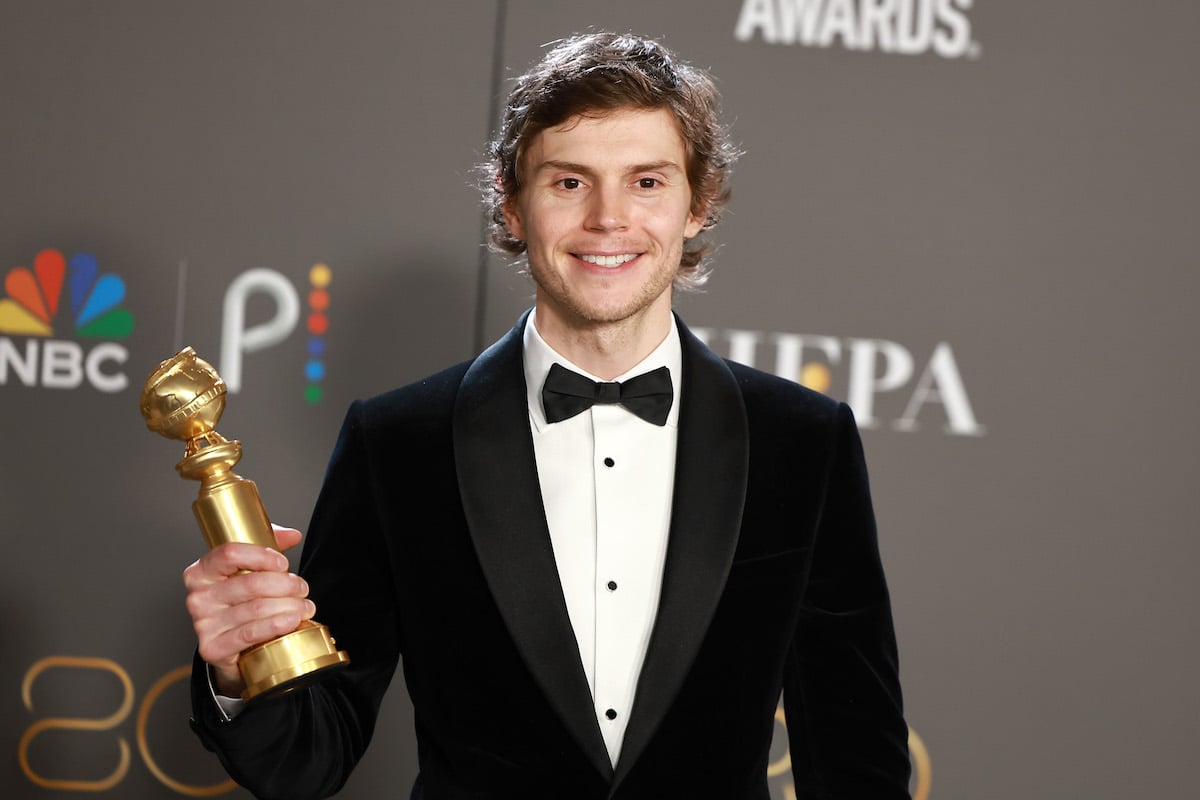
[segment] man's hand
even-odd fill
[[[233,542],[215,547],[183,571],[183,579],[188,592],[186,603],[197,638],[200,657],[212,667],[217,691],[222,695],[238,697],[245,686],[237,666],[237,655],[245,649],[295,630],[302,620],[314,617],[315,604],[307,598],[309,587],[302,578],[288,572],[288,561],[282,553],[255,545]],[[283,552],[300,542],[301,533],[295,529],[273,526],[278,549]]]

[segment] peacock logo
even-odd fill
[[[10,269],[3,280],[6,297],[0,298],[0,387],[15,383],[28,387],[75,389],[86,383],[103,392],[118,392],[128,387],[127,375],[112,366],[128,360],[127,348],[113,340],[128,338],[134,328],[134,316],[122,305],[127,294],[124,279],[112,273],[101,274],[96,257],[88,253],[77,253],[68,261],[58,249],[44,249],[35,256],[32,270],[21,265]],[[71,339],[52,338],[65,332]],[[22,342],[5,335],[25,337]],[[74,339],[88,340],[86,347]],[[61,331],[65,317],[68,331]]]
[[[125,298],[126,288],[123,279],[114,274],[100,274],[97,258],[88,253],[77,253],[68,262],[60,251],[46,248],[36,255],[33,270],[19,265],[9,271],[3,282],[7,297],[0,299],[0,333],[16,335],[47,337],[55,334],[54,324],[64,300],[68,298],[75,336],[88,339],[124,339],[133,331],[134,320],[129,310],[121,306]]]

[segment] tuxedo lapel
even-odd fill
[[[522,333],[527,315],[507,335],[479,356],[465,374],[454,406],[453,439],[459,488],[473,543],[493,597],[528,669],[593,765],[607,780],[613,771],[598,724],[563,595],[542,502],[530,427],[523,367]]]
[[[699,649],[724,589],[738,540],[745,497],[749,455],[747,418],[740,390],[729,368],[677,320],[683,346],[682,388],[674,492],[667,553],[658,613],[639,681],[612,788],[616,788],[644,750],[676,696]]]

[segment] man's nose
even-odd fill
[[[629,227],[630,199],[622,187],[601,185],[593,190],[588,200],[588,211],[585,221],[586,227],[590,230],[602,231],[621,230]]]

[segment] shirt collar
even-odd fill
[[[604,381],[579,367],[553,349],[538,333],[535,321],[536,309],[529,314],[523,334],[524,369],[529,413],[535,431],[540,432],[548,425],[541,400],[541,391],[550,368],[556,362],[595,381]],[[622,381],[665,365],[669,369],[672,381],[673,400],[666,424],[674,429],[678,424],[681,380],[682,349],[674,315],[670,315],[670,331],[662,342],[645,358],[625,373],[616,377],[615,381]]]

